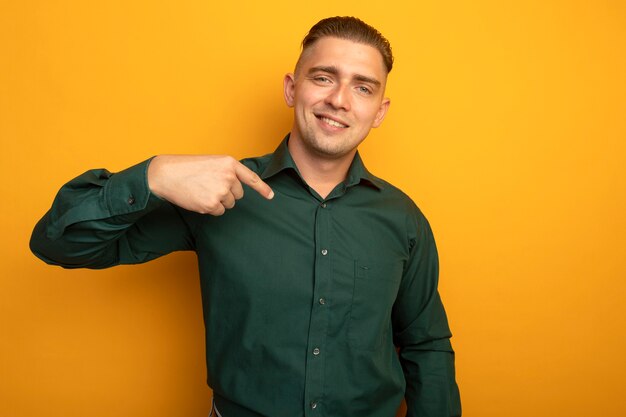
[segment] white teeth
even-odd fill
[[[347,126],[333,120],[325,117],[321,117],[321,120],[330,125],[336,127],[342,128],[346,128]]]

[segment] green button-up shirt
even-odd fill
[[[288,151],[287,137],[273,154],[241,161],[267,182],[276,194],[269,202],[249,188],[233,209],[218,217],[190,212],[163,201],[150,192],[146,177],[149,160],[114,175],[105,170],[91,170],[64,185],[49,211],[36,226],[30,243],[34,253],[46,262],[69,268],[99,268],[145,262],[176,250],[195,250],[198,256],[206,336],[208,382],[214,393],[216,405],[223,417],[351,417],[393,417],[405,395],[410,417],[460,416],[460,402],[454,375],[454,355],[449,340],[451,335],[437,289],[438,275],[437,253],[430,226],[413,201],[400,191],[367,171],[357,153],[345,180],[324,199],[305,183]]]

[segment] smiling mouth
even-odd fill
[[[349,126],[344,124],[343,124],[327,117],[323,116],[316,116],[318,119],[329,125],[333,127],[342,128],[346,128]]]

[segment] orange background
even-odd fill
[[[282,100],[282,75],[293,68],[304,32],[322,16],[355,14],[380,29],[391,40],[397,60],[387,91],[393,102],[387,120],[365,143],[361,151],[370,170],[411,194],[429,218],[437,237],[441,260],[441,291],[451,323],[465,417],[624,416],[626,247],[626,4],[622,0],[428,1],[215,2],[211,1],[3,1],[0,5],[0,179],[1,210],[0,329],[0,415],[10,417],[173,417],[206,417],[211,395],[205,384],[204,344],[198,279],[194,254],[175,254],[146,265],[122,267],[104,271],[68,271],[44,265],[28,252],[30,231],[63,183],[87,169],[104,167],[116,171],[158,153],[226,153],[241,157],[271,152],[290,127],[291,113]]]

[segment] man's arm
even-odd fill
[[[142,263],[173,251],[194,249],[191,226],[184,221],[182,208],[192,211],[217,215],[234,206],[236,199],[243,197],[243,182],[268,198],[273,196],[272,190],[253,172],[233,158],[224,156],[172,156],[154,158],[115,174],[102,169],[88,171],[63,186],[57,195],[51,208],[37,224],[32,235],[30,245],[32,251],[45,262],[69,268],[104,268],[119,264]]]
[[[411,246],[411,256],[406,266],[398,298],[393,309],[394,342],[399,348],[400,359],[404,372],[407,385],[405,397],[407,404],[407,417],[454,417],[461,416],[461,406],[458,388],[455,380],[454,353],[449,340],[451,336],[446,315],[437,289],[438,281],[438,256],[431,229],[426,219],[418,212],[414,219],[409,220],[409,229],[415,231],[415,235],[410,238]]]

